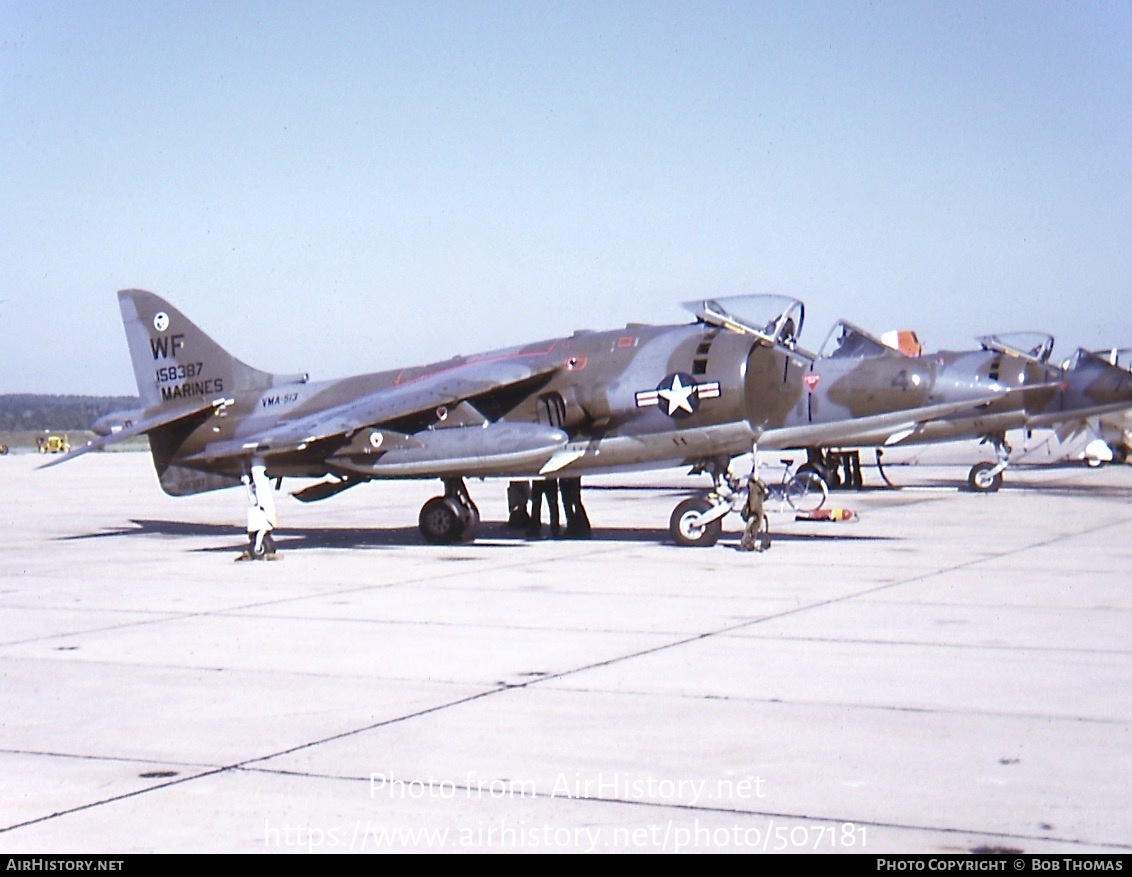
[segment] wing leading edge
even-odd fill
[[[984,397],[927,406],[846,420],[797,426],[766,429],[759,437],[760,447],[768,448],[827,447],[874,443],[878,433],[884,436],[883,444],[894,443],[926,423],[963,414],[973,416],[983,407],[1028,388],[1012,389],[993,392]]]

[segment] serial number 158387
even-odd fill
[[[199,362],[194,363],[188,363],[160,368],[156,370],[156,376],[158,383],[166,383],[185,380],[200,376],[203,371],[203,364]]]

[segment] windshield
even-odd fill
[[[1034,332],[1019,332],[998,335],[982,336],[977,339],[984,349],[1029,359],[1045,364],[1049,359],[1054,343],[1054,337],[1046,333]]]
[[[801,332],[804,318],[804,306],[801,301],[784,296],[770,295],[747,295],[703,300],[684,303],[684,307],[692,312],[705,323],[745,334],[751,334],[770,342],[783,344],[793,349]]]
[[[820,355],[824,358],[854,358],[874,356],[892,352],[892,349],[885,345],[877,338],[866,331],[844,320],[839,320],[832,328],[821,348]]]

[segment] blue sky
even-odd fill
[[[803,343],[815,349],[839,316],[874,329],[915,328],[929,348],[971,346],[977,334],[1022,330],[1053,332],[1059,356],[1080,346],[1132,346],[1132,4],[1121,2],[632,3],[628,2],[67,2],[0,0],[0,392],[135,393],[114,292],[140,286],[165,296],[242,359],[261,368],[327,378],[434,360],[591,328],[686,320],[678,302],[710,295],[785,293],[807,302]]]

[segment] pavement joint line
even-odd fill
[[[155,784],[146,788],[138,789],[96,801],[92,801],[8,826],[0,826],[0,834],[67,816],[106,805],[141,796],[157,790],[179,785],[207,777],[221,774],[231,770],[231,766],[210,769],[190,776],[172,778],[167,781]]]
[[[179,766],[191,768],[212,768],[217,766],[200,763],[159,760],[151,758],[119,756],[100,756],[74,753],[34,750],[24,750],[4,748],[0,750],[0,755],[27,755],[40,757],[61,758],[100,762],[117,762],[143,765],[147,764],[167,766]]]
[[[573,797],[534,792],[529,797],[533,799],[583,801],[593,805],[612,804],[653,809],[682,811],[692,814],[721,814],[747,818],[786,819],[839,825],[849,823],[858,826],[914,831],[925,831],[1024,841],[1057,842],[1080,846],[1089,845],[1132,850],[1132,845],[1116,844],[1044,835],[1034,835],[996,831],[873,820],[824,816],[788,812],[738,809],[733,807],[707,806],[671,802],[594,796]],[[285,776],[355,783],[369,783],[369,778],[300,771],[276,770],[264,767],[250,767],[239,765],[232,769],[237,772]],[[454,790],[470,792],[475,788],[459,783],[451,783]],[[421,781],[403,780],[408,783],[416,782],[426,786],[433,785]]]
[[[416,584],[427,583],[431,580],[426,576],[408,578],[404,581],[354,586],[338,590],[256,601],[217,610],[198,611],[179,613],[168,613],[164,617],[140,619],[131,622],[88,629],[71,633],[2,642],[0,647],[17,645],[80,635],[126,629],[171,621],[178,621],[195,618],[223,617],[226,613],[238,613],[253,609],[275,606],[329,596],[337,596]],[[491,567],[493,570],[524,566],[520,561]],[[89,611],[127,611],[123,610],[106,610],[93,607]],[[602,551],[612,552],[616,549],[611,546]]]
[[[841,824],[848,822],[854,825],[912,831],[928,831],[950,834],[1045,842],[1057,842],[1080,846],[1101,846],[1121,850],[1132,849],[1132,845],[1101,843],[1086,840],[1038,835],[1029,835],[953,827],[921,825],[858,819],[852,820],[783,812],[737,810],[732,808],[706,807],[662,802],[591,797],[573,798],[569,801],[585,801],[594,805],[609,804],[656,809],[669,809],[698,813],[718,813],[747,818],[791,819],[822,823]],[[366,778],[347,777],[246,767],[246,762],[204,771],[190,776],[180,777],[148,787],[80,805],[13,825],[0,827],[0,834],[159,791],[199,780],[231,773],[250,773],[270,775],[282,775],[347,782],[369,782]],[[536,794],[532,797],[554,800],[553,796]]]
[[[1128,655],[1132,654],[1132,649],[1115,649],[1107,650],[1090,648],[1016,645],[943,642],[932,642],[905,640],[862,639],[833,637],[777,636],[758,636],[751,638],[766,642],[792,642],[838,644],[869,645],[927,648],[944,648],[976,651],[980,650],[1012,652],[1017,651],[1023,652],[1094,655],[1099,656]]]
[[[247,765],[293,753],[319,745],[359,734],[376,728],[398,723],[479,699],[502,689],[489,689],[445,704],[441,704],[359,728],[295,746],[279,752],[244,760],[228,765],[204,771],[189,777],[181,777],[140,789],[59,811],[17,824],[0,828],[1,833],[43,822],[103,805],[113,803],[191,781],[233,771]]]
[[[764,697],[759,698],[730,695],[706,695],[669,692],[662,693],[621,688],[614,693],[631,695],[640,698],[656,698],[734,702],[772,706],[819,708],[835,705],[846,710],[949,716],[979,716],[989,718],[1004,718],[1075,724],[1122,727],[1128,724],[1128,720],[1117,718],[1101,718],[1063,715],[1013,712],[1009,713],[995,712],[984,709],[943,709],[935,707],[896,706],[876,703],[838,704],[834,701],[798,700],[784,700],[780,698]],[[564,687],[560,690],[569,692],[606,694],[613,693],[612,689],[581,687]]]

